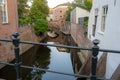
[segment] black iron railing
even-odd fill
[[[97,59],[98,52],[103,52],[116,53],[120,53],[120,51],[112,50],[103,49],[99,49],[98,43],[99,45],[99,40],[95,40],[93,41],[94,45],[92,48],[86,48],[74,46],[58,45],[53,44],[49,44],[36,42],[24,41],[20,41],[19,36],[19,35],[16,31],[13,35],[13,37],[10,41],[10,39],[0,39],[0,41],[7,42],[12,42],[14,46],[15,58],[15,64],[4,62],[0,62],[0,64],[3,64],[15,67],[16,68],[17,80],[22,80],[21,75],[21,68],[32,69],[32,70],[34,69],[36,70],[49,72],[59,74],[78,77],[82,78],[80,77],[89,78],[91,80],[99,80],[97,79],[102,80],[108,80],[110,79],[98,78],[96,75]],[[92,51],[92,59],[91,74],[90,76],[75,74],[66,73],[62,72],[53,71],[51,70],[45,69],[38,67],[33,67],[22,65],[21,64],[19,52],[19,45],[20,43],[25,44],[41,45],[48,46],[56,47],[60,47],[74,49],[83,50],[87,50]]]

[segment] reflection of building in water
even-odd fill
[[[49,69],[50,59],[50,49],[48,47],[43,46],[39,47],[39,48],[36,53],[36,56],[35,61],[33,61],[32,65],[36,68],[37,67],[45,69]],[[27,76],[25,79],[26,80],[38,80],[36,79],[41,80],[42,76],[42,75],[46,73],[45,71],[41,71],[33,69]]]

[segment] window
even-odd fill
[[[59,17],[62,18],[62,16]]]
[[[79,25],[84,26],[84,17],[80,17],[82,18],[78,18],[78,24],[81,24]]]
[[[7,4],[6,0],[0,0],[1,5],[1,9],[2,19],[2,23],[8,23],[8,19],[7,10]]]
[[[60,10],[60,13],[62,13],[62,10]]]
[[[105,31],[105,25],[107,14],[108,10],[108,6],[104,6],[102,9],[102,13],[101,22],[101,26],[100,31],[103,32]]]
[[[84,0],[80,0],[81,4],[84,4]]]
[[[116,0],[114,0],[114,7],[116,4]]]
[[[97,23],[98,12],[98,8],[96,8],[94,12],[94,23],[92,27],[92,35],[95,36],[96,27]]]
[[[76,0],[74,1],[78,4],[81,3],[79,4],[84,4],[84,0]]]

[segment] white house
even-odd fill
[[[106,49],[119,50],[120,52],[120,36],[119,38],[120,30],[120,0],[93,0],[93,6],[91,10],[89,18],[88,31],[88,37],[91,41],[95,39],[99,39],[100,40],[100,44],[99,45],[101,49]],[[107,55],[106,70],[105,77],[109,79],[114,75],[116,69],[120,67],[118,67],[120,63],[120,54],[111,53]],[[98,54],[99,58],[101,57],[102,53]],[[120,74],[120,71],[119,72]]]
[[[79,24],[80,20],[78,19],[82,18],[87,17],[89,16],[89,12],[86,10],[82,8],[78,7],[77,7],[71,11],[70,21],[74,23]]]

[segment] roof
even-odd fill
[[[60,4],[53,8],[55,8],[61,6],[69,6],[70,4],[70,2],[65,2],[67,3]]]

